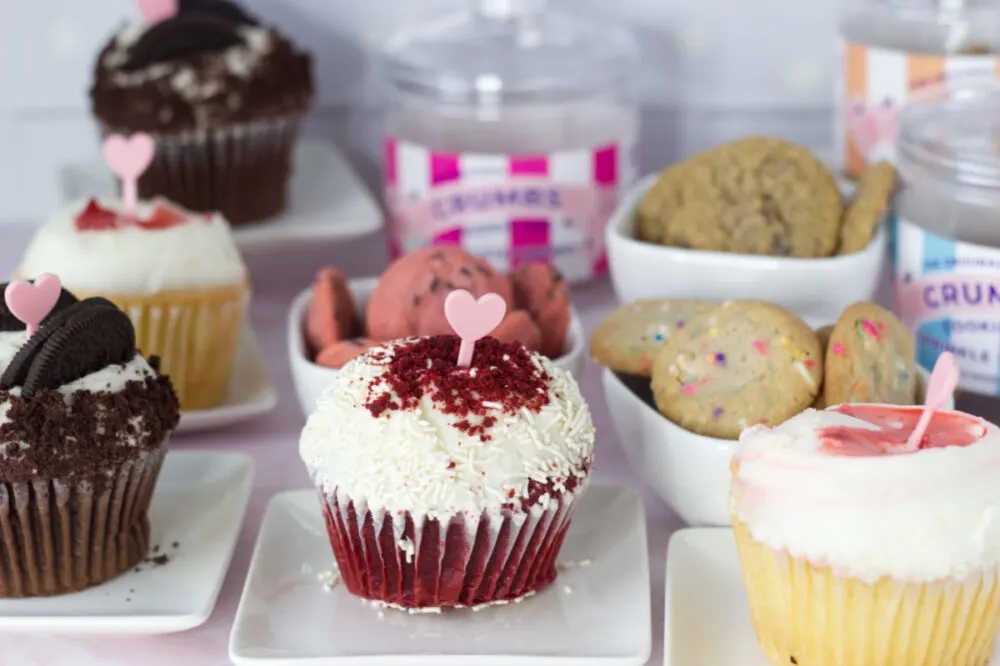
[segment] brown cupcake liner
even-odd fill
[[[153,450],[143,451],[107,474],[67,482],[56,480],[0,484],[0,598],[14,598],[58,595],[82,590],[114,578],[137,564],[149,550],[149,523],[147,513],[166,450],[165,445]]]
[[[135,329],[137,346],[145,356],[156,355],[161,359],[160,372],[169,376],[183,411],[214,408],[225,401],[250,296],[250,286],[245,283],[216,288],[178,290],[147,294],[122,294],[73,292],[80,299],[99,295],[109,299],[129,316]]]
[[[476,521],[460,513],[445,521],[415,518],[411,513],[372,512],[366,507],[336,493],[320,493],[328,533],[342,582],[353,595],[405,609],[473,607],[518,600],[549,585],[557,576],[557,558],[571,520],[574,504],[582,489],[555,497],[545,509],[508,510],[495,514],[484,512]]]
[[[233,226],[259,221],[277,215],[285,209],[292,168],[292,157],[302,114],[292,114],[287,117],[258,122],[232,125],[205,132],[190,132],[172,135],[156,135],[157,149],[153,161],[138,183],[141,198],[164,197],[194,211],[221,212]],[[106,127],[102,128],[102,135],[118,132],[128,134],[129,130]]]

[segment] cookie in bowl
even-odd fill
[[[579,377],[585,360],[585,339],[581,321],[571,306],[568,286],[552,268],[543,264],[523,264],[507,276],[497,271],[489,263],[459,248],[431,247],[398,258],[380,277],[349,280],[340,270],[330,266],[319,270],[311,288],[302,292],[293,302],[288,317],[289,360],[296,389],[305,414],[311,412],[320,393],[332,382],[342,367],[374,346],[405,337],[439,334],[449,329],[443,313],[444,300],[456,289],[464,289],[477,296],[496,292],[510,308],[492,336],[504,342],[518,342],[550,358],[556,366]]]
[[[144,358],[137,349],[134,329],[128,316],[107,299],[95,297],[78,300],[63,290],[55,275],[41,274],[35,282],[14,281],[4,286],[5,306],[0,312],[0,410],[5,415],[0,426],[0,557],[0,598],[62,595],[95,586],[124,573],[148,554],[150,533],[148,510],[170,437],[179,420],[179,404],[168,378],[160,374],[156,357]]]
[[[835,354],[832,343],[823,348],[827,330],[812,331],[789,311],[756,301],[736,301],[728,304],[704,303],[705,312],[689,320],[660,347],[650,377],[633,374],[609,364],[601,376],[612,422],[632,467],[689,525],[728,525],[729,461],[741,431],[756,424],[777,425],[809,408],[821,404],[829,376],[825,362]],[[895,327],[897,320],[892,314],[869,302],[863,308],[880,314],[878,320],[886,328]],[[848,346],[850,357],[832,362],[865,363],[866,347]],[[927,379],[918,368],[914,377],[916,392],[909,405],[923,397]],[[607,317],[626,324],[634,309],[626,304]],[[635,317],[637,327],[657,326],[646,313]],[[861,304],[843,313],[852,322]],[[673,319],[665,315],[658,324],[673,325]]]
[[[881,165],[859,186],[840,180],[805,148],[774,137],[751,137],[723,144],[643,179],[626,197],[610,221],[605,234],[612,282],[619,303],[648,299],[765,300],[789,309],[815,327],[830,322],[852,302],[872,300],[878,288],[889,235],[883,220],[891,210],[896,171],[889,164]]]

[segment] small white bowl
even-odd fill
[[[700,435],[680,427],[659,413],[655,407],[648,379],[616,373],[605,367],[602,374],[603,389],[613,424],[631,465],[637,472],[689,526],[727,526],[731,525],[729,510],[730,464],[737,442]],[[921,374],[920,395],[922,401],[927,378],[927,372],[918,367]],[[950,398],[943,408],[954,409],[954,400]]]
[[[312,292],[311,286],[299,294],[292,302],[288,316],[287,331],[289,360],[296,392],[303,411],[308,417],[314,409],[319,396],[338,374],[338,370],[316,365],[309,356],[305,332],[305,323]],[[553,360],[554,366],[571,373],[579,382],[585,362],[586,338],[581,320],[574,307],[571,311],[570,323],[566,338],[566,353]],[[349,281],[348,287],[363,320],[364,310],[379,278],[363,278]]]
[[[641,180],[628,194],[610,220],[605,233],[611,278],[617,299],[621,304],[641,299],[670,298],[692,298],[718,301],[734,299],[755,299],[773,302],[797,314],[811,325],[833,320],[850,304],[860,301],[872,300],[880,283],[888,238],[887,226],[883,220],[872,243],[858,253],[822,258],[797,258],[751,255],[668,247],[636,239],[635,212],[642,198],[660,175],[652,174]],[[849,197],[853,185],[841,181],[842,192]]]

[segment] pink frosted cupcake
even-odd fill
[[[544,587],[556,578],[556,561],[577,499],[587,486],[593,459],[594,430],[588,409],[572,376],[554,367],[548,359],[521,346],[486,337],[477,343],[470,368],[456,365],[460,340],[452,335],[408,339],[375,348],[348,363],[324,393],[301,435],[300,452],[318,489],[334,554],[346,587],[355,595],[406,609],[467,607],[519,599]]]

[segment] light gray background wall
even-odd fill
[[[644,129],[641,154],[646,172],[710,144],[750,132],[774,133],[822,150],[829,146],[837,0],[550,0],[561,8],[625,22],[638,33],[643,51]],[[0,23],[0,223],[42,218],[58,203],[55,173],[61,163],[94,159],[98,148],[85,97],[96,50],[120,22],[136,15],[131,0],[0,0],[6,20]],[[292,34],[317,56],[320,99],[306,132],[333,140],[348,153],[368,182],[378,183],[379,123],[377,88],[374,84],[373,54],[396,27],[463,5],[466,0],[242,0],[253,11]]]

